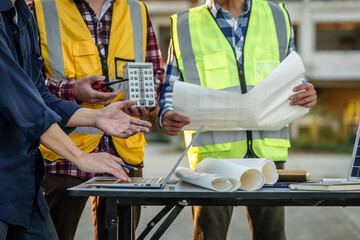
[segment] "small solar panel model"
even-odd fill
[[[360,127],[360,123],[356,134],[356,138],[353,150],[352,158],[350,167],[349,168],[349,172],[347,177],[347,181],[360,181],[360,147],[359,143]]]
[[[124,91],[126,100],[132,100],[136,101],[136,107],[144,106],[149,108],[156,107],[155,95],[154,82],[153,68],[153,64],[151,63],[133,62],[129,62],[123,66],[123,79],[127,79],[127,81],[120,83],[126,85],[122,88]]]

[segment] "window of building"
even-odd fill
[[[360,50],[360,22],[339,22],[337,23],[320,23],[316,24],[316,50],[342,50],[340,51],[349,50]]]
[[[360,121],[360,100],[358,99],[354,99],[352,100],[348,100],[345,105],[344,109],[343,120],[343,128],[345,133],[348,134],[354,134],[356,131],[358,127],[358,125]]]

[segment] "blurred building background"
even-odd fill
[[[318,94],[318,105],[312,109],[309,115],[293,123],[291,127],[292,144],[294,148],[320,150],[336,150],[340,152],[348,152],[352,150],[354,136],[360,120],[360,0],[284,0],[285,6],[290,14],[291,19],[295,34],[295,42],[297,49],[303,60],[306,70],[306,76],[314,85]],[[178,0],[143,0],[147,5],[165,62],[167,58],[167,50],[170,39],[170,22],[169,15],[204,3],[204,0],[199,1],[195,0],[190,1]]]

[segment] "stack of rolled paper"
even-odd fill
[[[197,165],[195,171],[190,169],[181,167],[176,169],[175,176],[182,180],[182,181],[206,188],[217,191],[234,191],[239,189],[249,191],[259,190],[264,184],[274,184],[278,179],[278,174],[274,162],[270,159],[261,158],[241,159],[220,159],[206,158]]]

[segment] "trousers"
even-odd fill
[[[59,174],[45,173],[45,176],[42,188],[44,195],[50,210],[50,214],[55,226],[55,228],[60,240],[73,240],[75,235],[78,224],[82,213],[88,199],[88,197],[68,196],[67,189],[83,183],[84,180],[69,175]],[[105,227],[105,199],[100,197],[92,197],[92,211],[95,240],[107,240],[107,231]],[[140,218],[140,214],[141,206],[133,206],[133,228],[136,229]],[[138,171],[131,171],[129,176],[142,176],[142,169]]]
[[[20,226],[16,226],[5,222],[0,220],[0,240],[58,240],[58,239],[54,225],[49,214],[44,218],[43,218],[38,207],[34,204],[32,209],[29,228],[27,228]]]
[[[192,206],[192,214],[194,226],[193,229],[193,240],[226,240],[227,234],[233,211],[233,206]],[[285,207],[269,206],[245,206],[246,213],[252,237],[253,240],[286,240],[285,227]],[[284,169],[284,162],[280,162],[275,164],[278,169]]]

